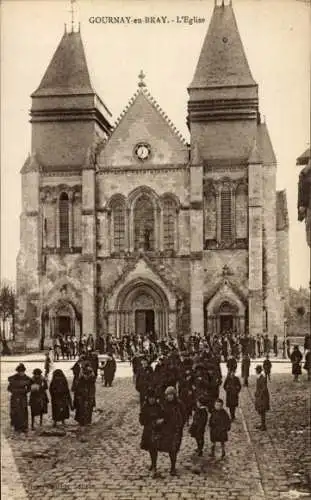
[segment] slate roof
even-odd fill
[[[231,5],[215,5],[211,21],[203,45],[193,80],[189,88],[197,88],[250,85],[254,86],[256,83],[252,76],[247,60],[239,33],[233,9]]]
[[[37,90],[32,95],[32,97],[54,95],[79,94],[94,94],[94,90],[91,84],[85,53],[81,37],[80,32],[65,32],[56,50]]]
[[[289,225],[287,202],[286,190],[281,190],[283,191],[277,191],[276,204],[276,221],[277,231],[288,229]]]

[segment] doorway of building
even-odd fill
[[[233,329],[233,316],[231,315],[221,315],[220,318],[220,331],[222,335],[230,330],[232,331]]]
[[[136,334],[140,335],[144,335],[147,333],[154,332],[155,320],[154,310],[150,309],[139,309],[135,311],[135,330]]]
[[[71,318],[68,316],[58,316],[58,333],[62,336],[71,335]]]

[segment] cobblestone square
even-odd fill
[[[5,500],[26,499],[72,499],[106,500],[115,499],[125,500],[136,499],[149,500],[166,499],[226,499],[239,500],[311,498],[311,461],[310,428],[308,421],[310,417],[310,387],[306,381],[294,383],[290,375],[275,374],[270,385],[272,408],[267,418],[268,431],[264,433],[255,429],[258,419],[253,405],[254,379],[251,379],[250,387],[242,390],[240,407],[229,438],[227,457],[223,460],[210,458],[207,433],[203,458],[195,457],[195,445],[186,426],[178,463],[178,476],[172,479],[169,473],[169,458],[161,453],[158,461],[160,478],[152,479],[148,470],[149,454],[140,450],[140,440],[142,429],[138,422],[139,405],[137,394],[130,378],[117,378],[112,388],[104,388],[97,380],[97,406],[92,425],[81,433],[72,417],[66,426],[64,435],[56,436],[47,434],[53,430],[50,414],[46,417],[42,430],[45,436],[38,427],[25,438],[15,437],[9,426],[8,415],[8,397],[6,386],[2,383],[2,430],[3,434],[2,459],[2,488]],[[18,474],[14,473],[14,466],[18,469]]]

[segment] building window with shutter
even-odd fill
[[[163,244],[164,250],[175,250],[176,222],[176,205],[174,201],[170,199],[164,200],[163,211],[163,240],[164,238]]]
[[[69,199],[67,193],[62,193],[59,200],[59,228],[60,244],[60,248],[69,248]]]
[[[232,241],[232,214],[231,205],[232,207],[231,198],[231,193],[230,188],[225,187],[222,189],[221,196],[221,241],[225,243],[228,242],[228,243]]]

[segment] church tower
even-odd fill
[[[283,325],[283,313],[278,280],[276,206],[276,162],[266,125],[261,122],[258,98],[258,86],[251,73],[240,36],[231,1],[215,2],[211,21],[202,48],[193,79],[188,89],[189,95],[187,121],[191,136],[191,153],[190,182],[192,247],[191,304],[192,330],[218,333],[228,330],[252,334],[281,333]],[[203,242],[192,235],[202,234],[203,226]]]
[[[96,246],[93,242],[96,229],[95,216],[95,172],[93,153],[95,146],[110,134],[111,128],[110,122],[111,114],[92,87],[80,31],[65,32],[39,85],[32,95],[31,118],[31,153],[22,170],[22,202],[20,249],[17,262],[18,326],[17,338],[20,344],[33,349],[51,344],[54,332],[77,334],[84,326],[90,334],[95,328]],[[93,315],[83,315],[83,308],[94,310]],[[90,318],[90,324],[82,325],[83,316]]]

